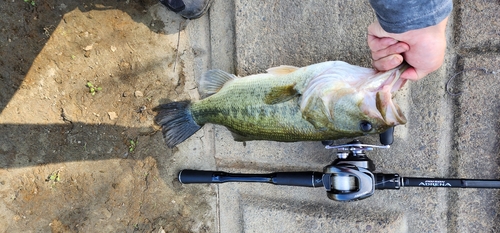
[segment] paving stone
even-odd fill
[[[464,49],[468,49],[475,48],[481,50],[485,50],[489,51],[493,50],[497,51],[500,45],[500,22],[498,19],[498,15],[500,11],[500,3],[495,0],[485,0],[481,1],[461,1],[454,6],[456,12],[458,12],[455,22],[459,22],[455,25],[457,37],[456,40],[459,48]]]
[[[244,206],[242,218],[244,223],[241,229],[245,232],[331,232],[345,229],[349,229],[353,232],[371,231],[376,232],[403,232],[407,231],[407,220],[405,215],[394,211],[386,211],[381,213],[374,209],[360,209],[350,208],[349,205],[341,205],[335,206],[313,203],[307,203],[281,202],[278,197],[276,200],[265,200],[258,203],[249,203]],[[286,223],[276,220],[281,218],[289,220]],[[244,200],[260,198],[257,196],[251,196]]]
[[[235,38],[235,28],[234,24],[235,16],[234,18],[235,10],[234,1],[214,1],[212,6],[210,9],[210,25],[211,37],[210,35],[211,43],[211,62],[211,68],[224,70],[231,73],[234,73],[234,56],[235,50],[234,46]]]
[[[370,65],[368,47],[359,45],[366,45],[366,28],[374,19],[375,15],[369,5],[368,1],[334,1],[324,0],[311,2],[307,1],[297,1],[292,3],[286,0],[253,2],[236,0],[235,5],[236,51],[237,73],[243,75],[264,71],[272,66],[287,65],[303,66],[329,60],[342,60],[352,63]]]
[[[456,97],[455,121],[454,128],[456,129],[453,161],[455,172],[458,177],[464,177],[472,179],[500,179],[500,131],[500,104],[499,100],[500,82],[500,54],[481,54],[463,58],[462,62],[465,71],[457,77],[456,83],[461,94]],[[498,232],[500,228],[498,221],[500,205],[498,201],[499,190],[470,189],[455,191],[449,196],[454,200],[451,206],[454,214],[451,220],[456,232]],[[478,69],[485,69],[486,72]]]

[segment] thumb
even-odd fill
[[[428,73],[422,70],[418,70],[413,67],[410,67],[402,73],[400,77],[403,79],[412,80],[412,81],[416,81],[426,76]]]

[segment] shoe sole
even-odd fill
[[[199,18],[205,14],[210,7],[213,1],[214,0],[209,0],[198,14],[192,15],[186,15],[182,13],[182,11],[178,13],[178,14],[187,19],[195,19]]]

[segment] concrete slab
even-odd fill
[[[500,2],[493,0],[487,0],[483,1],[461,1],[455,5],[455,11],[457,12],[455,32],[457,35],[456,42],[460,49],[467,49],[480,48],[481,51],[498,51],[500,44],[500,22],[498,19],[498,12],[500,12]]]
[[[398,173],[402,176],[429,177],[498,178],[498,131],[499,126],[498,85],[493,84],[498,77],[494,75],[469,72],[455,80],[450,87],[452,91],[464,91],[463,95],[457,97],[446,93],[446,83],[451,76],[460,70],[475,67],[483,67],[493,72],[498,66],[498,54],[493,53],[498,45],[497,28],[481,24],[477,17],[487,19],[494,25],[498,21],[497,3],[484,1],[476,3],[462,2],[456,6],[448,30],[449,47],[443,67],[423,80],[410,83],[395,96],[408,119],[407,125],[396,127],[395,142],[391,149],[371,152],[369,156],[377,164],[377,172]],[[358,202],[341,203],[328,200],[324,189],[276,186],[268,184],[228,183],[215,186],[217,195],[218,232],[478,232],[497,232],[498,190],[454,190],[430,188],[403,188],[399,191],[393,190],[376,191],[374,196]],[[262,72],[270,67],[281,65],[303,66],[327,60],[340,60],[366,67],[370,67],[370,56],[366,41],[366,28],[375,18],[367,1],[348,1],[293,2],[285,1],[249,2],[237,1],[215,1],[209,13],[210,33],[211,68],[219,68],[242,76]],[[333,152],[325,150],[319,142],[280,143],[259,141],[246,143],[234,142],[230,133],[222,126],[204,126],[214,135],[213,155],[216,163],[211,169],[231,172],[262,173],[277,171],[319,171],[335,159]],[[362,142],[378,144],[378,137],[361,137]],[[467,75],[479,75],[481,82],[475,82]],[[457,53],[467,58],[458,59]],[[491,51],[485,57],[482,51]],[[337,140],[339,144],[349,140]],[[492,90],[485,95],[484,90]]]
[[[364,231],[387,232],[446,232],[448,227],[448,211],[449,193],[443,189],[417,188],[404,188],[398,191],[393,190],[377,191],[373,197],[355,203],[340,203],[329,200],[324,190],[318,189],[275,186],[266,184],[218,184],[220,232],[355,232]],[[261,72],[270,67],[284,64],[302,66],[327,60],[342,60],[358,65],[370,67],[370,56],[366,42],[366,27],[375,19],[367,2],[326,1],[311,3],[304,2],[292,3],[283,1],[261,2],[250,2],[234,1],[234,29],[228,12],[220,9],[229,6],[216,2],[211,11],[211,27],[218,30],[211,30],[212,42],[227,39],[225,32],[234,30],[234,71],[241,76]],[[378,166],[377,172],[397,172],[404,176],[421,176],[440,177],[449,175],[449,157],[452,143],[453,99],[445,93],[445,83],[453,69],[454,55],[446,57],[447,63],[438,71],[423,80],[409,85],[397,94],[397,101],[406,113],[408,124],[396,128],[395,143],[391,149],[372,152],[370,156]],[[275,142],[248,142],[244,144],[233,141],[231,135],[224,127],[215,126],[215,156],[217,169],[232,172],[319,171],[336,158],[331,151],[324,150],[319,142],[279,143]],[[217,68],[230,68],[233,63],[213,61]],[[362,142],[378,144],[378,137],[361,137]],[[212,51],[227,51],[226,47],[216,47],[224,43],[212,44]],[[230,28],[222,31],[220,20],[225,17]],[[340,139],[337,143],[348,142]]]

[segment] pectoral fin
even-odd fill
[[[328,129],[331,125],[331,121],[330,114],[327,109],[326,109],[322,99],[317,97],[307,98],[307,104],[301,109],[302,117],[314,126],[318,130],[323,131]]]
[[[280,86],[272,88],[270,92],[265,96],[264,102],[267,104],[271,105],[279,103],[285,102],[292,99],[298,95],[299,94],[294,88],[296,84],[295,83],[288,85],[284,86]]]
[[[267,72],[274,75],[282,75],[291,73],[299,69],[299,68],[294,66],[290,66],[282,65],[283,66],[275,67],[267,69]]]

